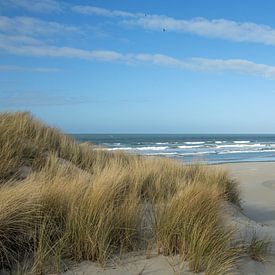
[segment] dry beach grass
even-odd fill
[[[104,265],[114,255],[145,248],[153,243],[160,253],[167,255],[179,254],[182,260],[188,260],[190,269],[195,272],[204,271],[208,274],[225,274],[233,268],[236,261],[244,251],[243,247],[233,241],[232,232],[225,228],[220,218],[221,206],[225,200],[239,206],[240,200],[237,183],[228,176],[227,172],[218,168],[199,165],[185,165],[173,160],[128,155],[122,152],[110,152],[98,149],[89,144],[80,144],[56,129],[46,126],[27,113],[1,113],[0,119],[0,264],[2,269],[25,269],[36,274],[45,274],[49,268],[58,273],[64,268],[63,262],[66,258],[76,262],[87,260],[96,261]],[[22,173],[23,167],[27,173]]]

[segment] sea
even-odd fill
[[[197,161],[211,164],[241,162],[262,162],[275,161],[275,135],[229,134],[75,134],[71,135],[80,142],[90,142],[101,147],[105,147],[110,151],[118,151],[122,150],[129,153],[150,156],[155,156],[173,158],[186,162],[192,162]]]

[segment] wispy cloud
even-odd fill
[[[125,53],[116,51],[104,50],[89,50],[73,47],[59,46],[48,44],[44,37],[54,35],[56,37],[67,32],[74,33],[79,29],[73,26],[69,26],[55,22],[49,22],[30,17],[17,17],[11,18],[4,16],[0,16],[0,50],[4,51],[10,54],[44,57],[72,58],[110,62],[116,62],[135,65],[142,64],[151,64],[193,71],[210,72],[216,72],[229,71],[254,75],[275,79],[275,66],[257,63],[243,59],[217,59],[197,58],[181,59],[171,56],[156,53]],[[199,19],[187,21],[174,19],[163,16],[147,15],[136,14],[119,11],[111,11],[101,8],[82,6],[74,6],[74,10],[78,12],[100,15],[100,16],[117,17],[124,19],[124,24],[136,24],[146,28],[155,29],[169,26],[173,30],[183,30],[204,35],[208,34],[214,36],[218,34],[223,35],[225,27],[221,23],[226,24],[226,20],[219,20],[215,23],[203,19]],[[57,68],[31,68],[7,65],[0,65],[0,71],[21,71],[44,72],[58,72]],[[237,28],[236,26],[225,32],[229,38],[238,29],[240,37],[244,39],[245,34],[240,31],[243,27]],[[252,28],[246,27],[247,33],[252,32]],[[275,33],[274,35],[274,44],[275,42]]]
[[[275,28],[267,25],[250,22],[240,22],[224,19],[215,19],[211,20],[202,17],[194,18],[188,20],[175,18],[163,15],[140,13],[135,13],[119,10],[113,10],[94,6],[72,5],[61,1],[51,0],[7,0],[0,3],[0,7],[13,8],[18,8],[36,12],[59,12],[67,10],[82,14],[100,16],[118,19],[120,23],[126,26],[139,27],[150,30],[159,31],[166,29],[167,31],[176,32],[188,33],[211,38],[216,38],[239,42],[246,42],[261,43],[271,45],[275,45]],[[10,18],[2,16],[0,20],[0,27],[26,34],[36,33],[37,34],[76,31],[77,27],[64,25],[56,22],[49,22],[29,17],[20,17]],[[22,27],[20,31],[20,23]]]
[[[229,59],[225,60],[221,59],[216,59],[196,58],[192,58],[190,64],[190,68],[196,71],[203,71],[216,72],[229,71],[242,73],[246,74],[259,76],[272,79],[275,79],[275,66],[258,63],[243,59]]]
[[[26,37],[16,36],[0,35],[0,49],[1,49],[11,54],[44,57],[74,58],[92,61],[118,62],[129,65],[150,64],[186,70],[202,72],[219,72],[228,71],[260,76],[267,78],[275,79],[275,66],[256,63],[248,60],[240,59],[215,59],[199,58],[181,59],[163,54],[139,53],[124,53],[115,51],[103,50],[87,50],[71,47],[60,47],[46,44],[37,40],[27,39]]]
[[[68,96],[60,93],[60,91],[53,90],[49,91],[28,91],[8,90],[4,89],[4,91],[0,91],[0,108],[27,108],[34,107],[57,106],[77,105],[92,104],[111,104],[116,103],[125,104],[150,102],[152,100],[149,98],[138,97],[136,98],[116,98],[115,100],[109,97],[105,98],[99,98],[87,96]]]
[[[203,18],[196,18],[189,20],[180,20],[165,16],[152,15],[152,16],[141,17],[136,19],[126,20],[125,19],[123,23],[127,25],[138,26],[146,29],[155,30],[161,30],[164,28],[169,31],[181,32],[195,34],[201,36],[213,38],[219,38],[239,42],[251,42],[275,45],[275,29],[269,26],[265,25],[261,25],[249,22],[238,22],[224,19],[210,20]]]
[[[64,34],[69,33],[79,32],[80,30],[78,27],[67,25],[62,24],[55,22],[41,20],[36,18],[23,16],[13,17],[0,16],[0,32],[5,33],[12,35],[16,34],[17,35],[27,35],[34,36]]]
[[[61,70],[57,68],[38,67],[28,67],[13,65],[0,65],[0,71],[6,71],[23,72],[29,72],[46,73],[51,73],[60,72]]]
[[[103,8],[92,6],[86,6],[76,5],[78,6],[73,6],[71,7],[72,11],[83,14],[91,15],[95,15],[109,17],[127,17],[131,18],[141,16],[141,14],[136,14],[128,12],[117,10],[110,10]]]
[[[76,58],[90,60],[103,60],[110,61],[121,60],[123,59],[123,55],[117,52],[113,51],[99,51],[101,50],[93,51],[89,51],[81,49],[69,47],[60,47],[48,45],[38,40],[27,39],[26,37],[17,36],[1,35],[0,33],[0,49],[4,50],[7,52],[14,54],[34,56],[62,57],[72,58]]]
[[[52,106],[71,105],[75,105],[91,103],[93,101],[89,98],[81,96],[75,97],[53,94],[39,91],[37,92],[14,92],[0,93],[0,107],[10,107],[8,108],[17,107],[35,107]]]
[[[118,10],[110,10],[92,6],[76,6],[71,9],[77,13],[119,18],[124,25],[140,27],[146,29],[158,31],[165,29],[172,32],[180,32],[193,34],[205,37],[216,38],[239,42],[250,42],[267,44],[271,45],[275,45],[275,28],[265,25],[257,24],[250,22],[239,22],[231,20],[221,19],[210,20],[205,18],[195,18],[188,20],[174,18],[163,15],[159,15],[139,13],[131,13]]]
[[[49,0],[42,0],[44,1],[38,0],[5,0],[0,3],[0,7],[11,8],[25,9],[26,10],[32,12],[46,13],[57,12],[61,12],[62,8],[61,1]]]

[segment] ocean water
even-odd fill
[[[175,158],[187,162],[198,161],[210,163],[248,162],[265,161],[275,161],[275,135],[233,135],[221,134],[217,135],[209,134],[127,134],[78,134],[72,136],[80,142],[84,142],[88,141],[101,146],[106,147],[109,151],[123,150],[127,152],[143,155]]]

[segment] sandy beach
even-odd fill
[[[271,231],[275,232],[275,162],[259,162],[255,163],[241,163],[227,164],[223,165],[229,170],[233,177],[235,177],[240,183],[240,187],[242,202],[243,212],[251,219],[259,223],[261,223],[269,227]]]
[[[275,162],[256,162],[254,163],[244,163],[224,164],[220,166],[228,169],[230,173],[239,183],[242,201],[242,213],[235,209],[230,209],[226,215],[226,219],[229,224],[237,228],[241,235],[249,234],[254,229],[261,237],[270,237],[273,241],[273,254],[274,252],[275,228]],[[85,262],[65,273],[66,274],[158,274],[191,274],[188,269],[178,265],[177,259],[170,259],[163,256],[152,255],[148,260],[145,256],[127,257],[123,260],[120,260],[109,267],[104,269],[93,263]],[[235,274],[268,275],[275,275],[275,258],[273,255],[266,264],[254,261],[248,258],[242,260]]]
[[[275,226],[275,162],[257,162],[255,163],[238,163],[222,165],[230,171],[231,175],[239,181],[242,201],[243,214],[249,218],[252,222],[245,222],[244,231],[249,227],[254,228],[258,233],[264,237],[267,236],[271,238],[273,243],[273,256],[274,254]],[[275,274],[275,258],[274,256],[270,258],[270,263],[266,263],[264,264],[249,260],[245,261],[240,268],[241,274]],[[238,222],[242,223],[245,219],[242,219]]]

